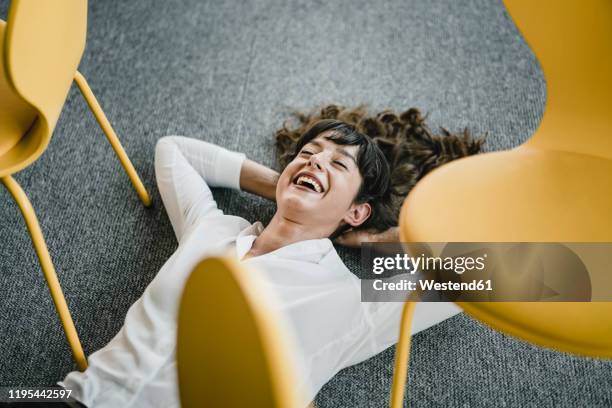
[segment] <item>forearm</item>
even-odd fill
[[[377,242],[388,242],[386,243],[398,242],[400,241],[399,228],[400,227],[396,226],[390,228],[385,231],[381,232],[377,238]]]
[[[177,151],[178,154],[171,155],[173,162],[169,164],[175,165],[179,162],[184,162],[193,168],[210,187],[221,187],[239,189],[239,181],[242,165],[245,160],[245,155],[241,153],[231,151],[215,144],[192,138],[180,136],[167,136],[160,139],[157,144],[156,152],[168,152]]]
[[[380,232],[375,230],[351,230],[335,238],[335,242],[338,244],[349,247],[360,247],[361,244],[365,242],[391,243],[400,241],[399,231],[399,227],[396,226]]]
[[[248,159],[245,159],[242,166],[240,174],[240,188],[245,191],[255,194],[273,201],[275,200],[276,185],[279,177],[279,173],[265,166]]]
[[[244,154],[227,150],[217,145],[200,140],[179,136],[167,136],[159,140],[157,150],[162,151],[176,149],[181,152],[179,158],[188,162],[200,175],[210,187],[222,187],[240,189],[274,201],[277,181],[279,176],[277,172],[267,167],[245,158]]]
[[[218,208],[206,180],[211,180],[216,178],[214,174],[214,164],[217,147],[209,149],[206,144],[200,144],[198,140],[169,136],[160,139],[156,145],[155,154],[155,169],[157,185],[165,208],[179,242],[188,230],[204,218],[222,213]],[[235,173],[235,181],[231,179],[217,181],[224,184],[233,184],[238,185],[238,175],[240,163],[235,163],[234,167],[238,167],[234,173],[225,174],[231,177]],[[186,152],[189,158],[182,153]]]

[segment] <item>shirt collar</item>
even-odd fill
[[[334,250],[333,245],[328,238],[322,238],[318,239],[311,239],[296,242],[277,249],[262,256],[272,256],[287,259],[318,263],[332,250]],[[258,221],[241,231],[236,238],[236,256],[241,260],[251,248],[256,238],[260,235],[264,228],[262,223]]]

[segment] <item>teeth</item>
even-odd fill
[[[320,184],[315,180],[314,179],[307,176],[300,176],[297,181],[296,183],[299,184],[303,183],[307,183],[313,186],[316,192],[322,192],[322,188]]]

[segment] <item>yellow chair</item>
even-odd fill
[[[253,273],[229,258],[214,257],[203,260],[195,267],[184,289],[179,310],[177,352],[178,381],[182,407],[273,408],[289,408],[300,407],[303,401],[296,387],[298,383],[290,352],[291,343],[287,338],[281,317],[271,303],[265,289],[254,277]]]
[[[612,91],[612,4],[609,0],[557,1],[505,0],[506,7],[541,63],[547,85],[547,105],[540,127],[528,142],[510,151],[489,153],[452,162],[428,174],[407,197],[400,215],[401,237],[404,242],[612,242],[612,120],[610,98]],[[548,303],[500,302],[496,303],[458,303],[467,313],[501,331],[539,345],[582,355],[612,358],[612,303]],[[412,303],[406,303],[398,348],[392,393],[392,407],[402,406],[406,376]]]
[[[49,1],[27,0],[13,0],[9,10],[7,22],[0,21],[0,179],[14,198],[22,213],[30,234],[57,311],[79,369],[86,369],[87,363],[34,211],[27,197],[12,175],[34,162],[45,150],[49,142],[73,80],[77,84],[99,124],[102,128],[144,205],[150,206],[150,198],[135,170],[84,78],[77,70],[85,46],[87,13],[87,0],[61,0]]]

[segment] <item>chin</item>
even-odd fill
[[[286,191],[277,198],[277,211],[285,217],[297,221],[302,221],[305,223],[309,223],[319,218],[321,209],[321,202],[318,200],[313,200],[300,194],[289,191]]]
[[[284,194],[277,203],[278,210],[285,212],[292,212],[302,213],[306,214],[312,211],[316,211],[317,206],[313,205],[314,203],[310,202],[303,197],[295,194]]]

